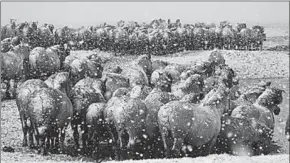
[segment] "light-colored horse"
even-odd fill
[[[286,91],[282,90],[281,90],[277,88],[266,88],[266,89],[258,98],[255,103],[251,104],[244,104],[237,107],[233,110],[231,116],[239,118],[239,117],[244,118],[254,119],[259,123],[265,125],[265,126],[270,129],[262,132],[267,132],[264,134],[269,135],[269,136],[256,142],[255,141],[255,146],[260,148],[262,149],[257,152],[264,152],[262,153],[268,152],[268,147],[270,146],[273,135],[275,123],[274,114],[278,116],[280,112],[280,108],[277,106],[282,103],[283,98],[281,93]]]
[[[282,90],[273,87],[271,88],[266,88],[266,89],[258,98],[253,104],[249,104],[241,105],[235,108],[232,112],[231,116],[236,117],[242,117],[244,116],[250,118],[255,118],[258,122],[263,123],[268,127],[273,130],[274,130],[274,122],[275,124],[274,118],[274,114],[278,116],[280,112],[280,108],[277,106],[282,103],[283,98],[281,93],[286,91]]]
[[[3,39],[16,36],[17,32],[16,27],[17,26],[16,23],[16,19],[10,19],[10,24],[8,24],[4,26],[1,27],[1,40],[3,40]]]
[[[10,81],[15,81],[13,89],[14,88],[17,81],[24,82],[26,79],[27,70],[28,70],[27,62],[29,54],[29,47],[26,45],[22,44],[17,46],[16,46],[11,50],[6,53],[2,53],[0,54],[1,62],[1,66],[2,70],[1,72],[2,80],[8,84],[8,86],[7,90],[10,90],[11,86]]]
[[[233,87],[233,90],[232,88],[230,94],[231,98],[229,99],[231,99],[229,109],[228,111],[229,115],[230,115],[233,110],[237,107],[244,104],[252,104],[256,102],[256,101],[262,93],[266,90],[266,86],[260,85],[259,85],[251,88],[245,92],[239,95],[240,91],[235,89],[237,89],[236,87],[238,86]],[[235,95],[235,93],[238,93],[238,95]]]
[[[172,156],[173,153],[176,156],[180,156],[180,150],[184,144],[190,145],[192,147],[203,147],[204,151],[200,150],[201,151],[200,155],[205,155],[210,153],[220,131],[221,127],[221,117],[228,107],[227,105],[228,95],[228,90],[224,86],[220,86],[217,88],[215,88],[209,92],[200,104],[193,104],[188,102],[180,101],[172,101],[161,107],[158,113],[158,121],[164,145],[165,151],[167,157]],[[190,152],[193,154],[197,154],[198,153]]]

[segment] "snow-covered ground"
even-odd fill
[[[289,154],[270,155],[264,156],[254,156],[250,157],[246,156],[233,156],[225,154],[221,154],[223,155],[210,155],[205,157],[189,158],[188,157],[176,159],[160,159],[136,160],[114,161],[105,161],[103,162],[110,163],[288,163],[289,161]],[[74,158],[69,159],[65,156],[63,155],[57,159],[55,158],[52,159],[51,157],[47,156],[44,157],[39,155],[31,155],[24,157],[19,157],[20,154],[3,153],[2,155],[1,153],[1,162],[4,163],[20,162],[25,163],[29,162],[30,163],[50,163],[54,162],[63,163],[70,163],[89,162],[93,162],[93,160],[83,158],[73,159]],[[66,158],[65,160],[62,159]]]

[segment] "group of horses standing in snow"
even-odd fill
[[[80,149],[82,153],[99,158],[104,151],[109,151],[110,157],[117,159],[174,157],[207,155],[213,152],[218,148],[223,148],[234,154],[239,151],[237,147],[245,148],[249,153],[266,153],[272,141],[275,121],[273,117],[281,112],[278,105],[282,103],[282,90],[271,86],[270,82],[262,83],[250,89],[244,93],[239,92],[238,83],[235,72],[226,64],[221,51],[215,50],[210,52],[209,58],[206,62],[189,66],[170,63],[159,60],[152,60],[150,55],[142,55],[130,65],[120,65],[103,69],[106,63],[97,50],[94,54],[86,56],[68,54],[63,48],[57,45],[45,49],[38,47],[29,52],[29,46],[21,43],[6,53],[1,53],[2,75],[7,81],[11,79],[19,79],[19,83],[15,91],[16,101],[20,116],[23,132],[23,146],[37,147],[41,153],[56,152],[55,149],[60,149],[63,153],[68,150],[64,143],[66,128],[71,125],[76,149]],[[82,132],[79,134],[79,126]]]
[[[8,44],[11,42],[17,45],[21,40],[29,44],[32,49],[36,47],[42,47],[46,48],[57,44],[61,45],[65,44],[74,49],[81,50],[90,50],[98,48],[103,51],[110,51],[120,55],[131,54],[144,54],[163,55],[170,54],[186,50],[211,50],[215,48],[233,50],[262,50],[264,41],[266,40],[266,35],[262,26],[256,25],[251,28],[247,27],[246,23],[238,23],[233,27],[229,22],[225,21],[221,22],[219,26],[214,24],[197,23],[193,24],[182,24],[179,19],[174,22],[170,20],[156,19],[148,23],[127,22],[119,21],[116,26],[106,24],[106,23],[96,26],[82,27],[77,29],[66,26],[60,28],[56,28],[51,24],[45,24],[39,27],[37,22],[22,22],[18,24],[12,18],[10,24],[1,27],[1,41]]]

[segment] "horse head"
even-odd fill
[[[51,32],[52,34],[54,30],[54,25],[50,24],[49,23],[48,27]]]
[[[27,22],[23,22],[19,24],[17,29],[22,32],[23,28],[29,24]]]
[[[14,19],[10,19],[11,29],[15,29],[16,27],[16,21],[18,20]]]
[[[21,30],[23,34],[23,36],[27,36],[25,37],[30,36],[35,32],[33,31],[35,31],[28,22],[26,22],[22,24],[20,29],[23,29]]]
[[[37,29],[38,21],[34,22],[31,23],[31,28],[36,31]]]
[[[262,106],[267,108],[273,113],[276,115],[278,115],[279,114],[281,109],[277,106],[282,103],[283,99],[282,93],[286,91],[273,87],[271,88],[266,88],[266,89],[259,97],[256,102],[257,103]]]

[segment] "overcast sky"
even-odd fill
[[[45,22],[54,24],[56,26],[68,25],[77,26],[83,26],[98,24],[101,22],[107,22],[112,24],[120,20],[128,21],[132,20],[140,22],[145,21],[150,21],[157,18],[170,19],[174,21],[179,18],[182,23],[194,23],[198,21],[205,22],[212,22],[216,23],[225,20],[232,22],[243,22],[260,24],[279,23],[289,24],[289,2],[2,2],[1,7],[1,24],[8,24],[11,17],[20,21],[38,21],[41,25]]]

